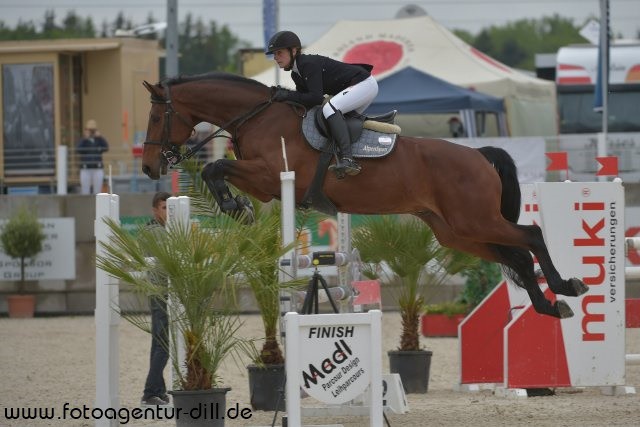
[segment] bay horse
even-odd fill
[[[578,296],[589,290],[578,278],[562,279],[551,259],[540,228],[536,225],[518,225],[521,196],[515,163],[507,152],[495,147],[471,148],[440,139],[398,136],[394,150],[384,158],[360,159],[363,171],[357,176],[338,179],[331,173],[326,176],[321,190],[340,212],[356,214],[412,214],[430,226],[441,245],[459,250],[502,265],[506,274],[519,286],[526,289],[536,312],[560,318],[572,317],[574,313],[564,300],[548,301],[538,285],[532,254],[536,257],[551,290],[557,295]],[[142,160],[142,171],[156,181],[176,159],[179,148],[191,135],[195,125],[201,122],[209,122],[230,133],[237,160],[221,159],[205,166],[200,174],[223,211],[232,214],[245,208],[247,198],[234,197],[226,182],[264,202],[280,197],[280,173],[284,168],[281,138],[285,141],[289,169],[296,172],[295,188],[296,200],[301,200],[313,178],[320,153],[306,143],[301,127],[303,112],[294,105],[272,101],[273,89],[254,80],[228,73],[211,73],[168,79],[156,84],[143,83],[151,94],[151,106]]]

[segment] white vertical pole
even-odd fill
[[[370,317],[371,337],[371,384],[370,420],[371,427],[383,427],[383,406],[382,371],[382,357],[381,318],[382,312],[379,310],[372,310],[367,313]]]
[[[177,77],[179,70],[179,60],[178,56],[179,48],[178,10],[178,0],[167,0],[167,13],[166,17],[167,21],[167,26],[165,34],[165,48],[166,52],[165,61],[165,77]]]
[[[344,253],[349,259],[352,253],[351,238],[351,215],[349,214],[339,212],[337,215],[338,239],[338,252]],[[348,262],[337,267],[338,273],[338,285],[344,290],[347,295],[353,295],[351,288],[351,281],[354,280],[350,273],[351,269],[351,264]],[[353,312],[352,299],[348,298],[348,312]]]
[[[186,374],[186,367],[185,363],[186,357],[186,350],[184,337],[179,335],[179,332],[171,320],[170,316],[174,313],[182,312],[182,307],[178,306],[178,301],[172,301],[169,296],[168,305],[168,311],[170,330],[170,343],[177,347],[170,349],[170,353],[173,359],[178,361],[177,365],[183,375]],[[167,227],[171,226],[190,227],[190,199],[186,196],[180,196],[178,197],[169,197],[167,200]],[[170,383],[175,386],[175,381],[179,375],[172,368]],[[169,282],[168,286],[172,286]]]
[[[601,53],[600,57],[600,62],[597,66],[600,68],[602,99],[602,130],[597,135],[597,157],[603,157],[607,155],[608,125],[608,107],[609,73],[609,0],[600,0],[600,31],[599,48]],[[607,181],[607,176],[597,176],[596,181]]]
[[[112,309],[119,304],[119,291],[118,284],[104,271],[96,267],[96,301],[95,316],[96,338],[96,400],[95,407],[104,410],[108,408],[119,409],[119,351],[118,332],[120,320],[119,314]],[[94,227],[96,242],[96,255],[106,255],[100,243],[109,241],[111,233],[103,219],[110,218],[119,222],[119,195],[101,193],[96,195],[96,217]],[[118,427],[118,420],[111,420],[104,418],[95,420],[95,427]]]
[[[283,247],[287,246],[296,241],[295,204],[295,171],[280,172],[281,188],[281,217],[282,243]],[[294,246],[281,257],[280,262],[279,279],[282,284],[297,277],[297,248]],[[280,310],[282,315],[293,310],[291,294],[289,291],[280,291]],[[281,322],[281,338],[284,343],[285,340],[284,327]]]
[[[66,195],[67,191],[68,161],[67,157],[68,151],[68,147],[64,145],[60,145],[57,147],[56,162],[56,172],[57,194],[60,195]]]
[[[295,171],[280,172],[281,186],[281,214],[282,236],[282,242],[283,246],[289,245],[295,241],[296,224],[295,223]],[[288,277],[281,277],[281,281],[285,281],[296,277],[297,269],[297,260],[295,256],[296,249],[294,247],[285,254],[283,258],[290,261],[289,265],[284,265],[285,268],[281,269],[282,273]]]
[[[348,214],[339,212],[337,215],[338,239],[338,252],[344,253],[348,258],[351,254],[352,249],[351,242],[351,216]],[[349,270],[348,262],[347,264],[338,267],[338,272],[339,286],[344,287],[350,285]]]
[[[299,326],[300,314],[293,312],[289,312],[284,317],[286,328],[286,335],[290,338],[285,341],[286,367],[286,399],[287,425],[296,426],[301,426],[301,410],[300,406],[301,402],[300,393],[300,360],[298,350],[295,346],[299,341]]]
[[[189,197],[185,196],[181,196],[177,197],[169,197],[167,200],[167,225],[172,224],[188,226],[190,219],[190,201]]]

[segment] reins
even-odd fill
[[[267,108],[274,102],[273,97],[275,90],[271,87],[271,93],[268,100],[260,103],[247,112],[236,117],[219,127],[219,129],[212,133],[192,147],[187,147],[185,154],[179,152],[179,145],[170,142],[169,140],[171,133],[171,117],[174,113],[187,125],[193,127],[180,113],[173,108],[171,98],[170,85],[168,81],[165,83],[166,89],[164,98],[156,98],[152,97],[151,103],[166,104],[162,141],[144,141],[143,144],[158,145],[162,147],[161,153],[165,159],[169,167],[172,168],[184,160],[191,158],[209,142],[230,127],[233,127],[233,131],[232,136],[222,135],[230,139],[234,147],[234,151],[240,160],[242,158],[239,146],[237,140],[237,133],[239,128],[250,119],[259,114]]]

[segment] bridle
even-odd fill
[[[241,125],[267,108],[273,103],[273,96],[275,93],[275,88],[271,88],[271,93],[268,100],[260,103],[254,107],[248,112],[240,115],[234,118],[223,125],[216,131],[209,135],[193,147],[187,148],[186,153],[181,153],[181,144],[172,143],[169,139],[171,134],[172,127],[173,115],[177,116],[182,122],[195,131],[194,125],[173,108],[169,81],[162,84],[165,88],[165,96],[152,95],[151,100],[151,104],[164,104],[166,107],[164,115],[163,133],[160,141],[145,140],[142,144],[157,145],[161,147],[161,154],[166,164],[171,168],[177,165],[182,161],[190,158],[195,154],[207,143],[214,138],[218,136],[228,128],[233,126],[233,131],[232,136],[222,135],[222,136],[230,139],[233,145],[236,155],[241,158],[239,147],[237,141],[237,131]]]
[[[175,144],[169,141],[173,121],[172,117],[174,114],[185,124],[193,129],[193,125],[173,108],[170,92],[170,87],[167,83],[164,98],[158,96],[152,95],[151,100],[151,104],[164,104],[166,107],[164,115],[163,130],[161,141],[144,140],[143,145],[157,145],[161,147],[161,155],[170,168],[177,164],[181,161],[180,144]]]

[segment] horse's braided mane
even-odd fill
[[[209,80],[223,80],[241,83],[251,85],[258,87],[267,87],[263,84],[255,80],[247,78],[243,76],[235,74],[222,72],[209,72],[209,73],[190,75],[181,75],[177,77],[167,78],[160,82],[160,86],[162,87],[166,85],[176,85],[191,82]]]

